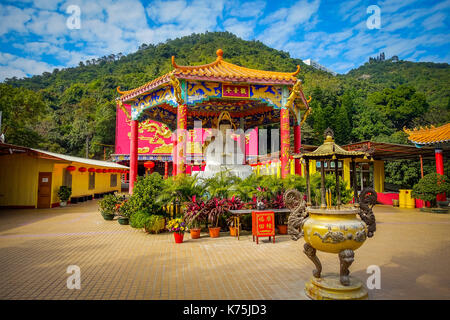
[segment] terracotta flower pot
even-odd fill
[[[201,230],[200,228],[196,228],[194,229],[190,229],[191,240],[192,239],[196,239],[200,238],[200,234]]]
[[[237,236],[237,228],[235,227],[229,227],[230,232],[230,236]]]
[[[183,241],[184,233],[180,233],[174,232],[175,243],[182,243]]]
[[[213,238],[219,237],[220,233],[220,229],[221,229],[220,227],[212,228],[210,226],[209,231],[210,237]]]
[[[279,234],[287,234],[287,225],[277,225],[278,230]]]

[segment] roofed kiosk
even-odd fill
[[[450,138],[450,123],[448,123],[438,127],[432,126],[428,128],[424,128],[420,127],[419,129],[415,128],[411,130],[404,128],[404,132],[408,134],[408,139],[413,143],[419,148],[421,148],[425,145],[433,145],[435,149],[436,172],[439,174],[444,175],[444,156],[443,151],[448,149]],[[437,201],[445,201],[447,195],[443,194],[439,194],[437,197]]]
[[[299,129],[309,112],[309,100],[305,98],[300,81],[296,77],[300,71],[300,65],[293,72],[280,72],[251,69],[233,64],[224,60],[222,50],[218,48],[215,61],[208,64],[196,66],[181,66],[177,64],[174,57],[172,57],[173,70],[137,88],[126,91],[118,90],[120,96],[117,100],[119,107],[126,103],[131,106],[131,122],[149,119],[164,123],[172,130],[177,129],[177,149],[173,155],[174,162],[177,163],[176,173],[185,173],[185,153],[186,133],[178,131],[194,129],[194,122],[201,121],[202,127],[209,128],[217,128],[220,119],[229,119],[232,123],[233,127],[245,130],[254,128],[258,126],[280,123],[281,133],[281,160],[285,167],[282,176],[286,176],[289,171],[287,164],[289,157],[289,130],[290,126],[289,113],[293,114],[292,121]],[[130,162],[131,170],[130,181],[130,192],[133,185],[133,153],[136,148],[134,144],[137,135],[134,131],[132,122]],[[300,139],[300,130],[295,128],[297,139]]]

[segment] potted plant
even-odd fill
[[[102,198],[99,202],[99,210],[105,220],[113,220],[116,214],[116,205],[118,202],[117,196],[113,195],[106,195],[106,196]]]
[[[209,222],[211,223],[211,227],[209,227],[209,233],[211,238],[219,237],[221,228],[218,226],[219,220],[219,219],[222,215],[228,211],[228,208],[227,199],[220,199],[216,197],[214,197],[207,202],[208,218]]]
[[[206,208],[205,204],[203,200],[197,200],[196,196],[191,197],[191,202],[187,203],[186,207],[185,216],[185,220],[190,231],[191,237],[193,239],[200,238],[201,226],[201,221],[205,220],[206,212]]]
[[[450,184],[445,176],[437,173],[431,173],[424,176],[418,183],[413,186],[412,197],[420,199],[426,201],[430,202],[432,208],[427,210],[427,208],[421,208],[422,211],[429,211],[439,213],[445,213],[449,211],[446,209],[441,209],[437,208],[437,203],[436,199],[439,194],[450,193]]]
[[[240,198],[233,196],[232,198],[227,200],[228,208],[226,209],[231,210],[241,210],[244,206],[245,203],[240,200]],[[230,236],[237,236],[237,226],[235,226],[235,217],[231,214],[227,219],[227,223],[229,227],[230,232]]]
[[[60,200],[60,206],[64,207],[65,206],[67,205],[67,201],[68,201],[72,193],[71,188],[66,186],[61,186],[58,191],[57,193]]]
[[[131,215],[132,209],[131,211],[131,206],[127,198],[126,200],[124,196],[119,198],[118,197],[118,202],[116,203],[115,208],[116,212],[119,217],[118,220],[119,224],[124,225],[128,225],[129,223],[129,218]]]
[[[175,242],[177,243],[181,243],[183,242],[184,232],[186,227],[183,218],[174,218],[176,219],[172,219],[168,222],[167,227],[169,231],[174,233]]]

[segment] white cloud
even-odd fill
[[[0,81],[2,81],[6,78],[13,77],[22,77],[30,75],[41,74],[46,71],[52,71],[55,67],[48,64],[44,62],[40,62],[35,60],[22,58],[15,55],[0,52]]]
[[[446,16],[444,13],[440,12],[437,13],[427,18],[422,22],[422,26],[427,30],[436,29],[436,28],[445,27],[445,22]]]
[[[268,26],[258,38],[266,44],[280,48],[295,34],[299,26],[305,27],[312,18],[313,15],[317,13],[320,4],[319,0],[309,2],[305,0],[300,0],[289,8],[282,8],[271,14],[260,22]]]
[[[240,37],[247,40],[254,35],[254,30],[256,23],[257,22],[253,20],[251,21],[240,21],[235,18],[231,18],[224,21],[223,25],[225,30],[235,34],[239,37]]]
[[[232,1],[227,1],[225,5],[226,5],[226,9],[228,14],[233,17],[244,18],[253,18],[261,16],[264,12],[266,6],[266,2],[261,0],[251,1],[247,2],[243,2],[236,0]]]
[[[24,33],[28,32],[26,26],[25,28],[25,23],[31,19],[33,13],[33,9],[22,9],[12,6],[8,6],[0,5],[0,36],[12,31]]]

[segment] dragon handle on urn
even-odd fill
[[[288,219],[288,234],[291,236],[292,240],[296,241],[302,237],[303,233],[302,228],[304,223],[308,216],[306,212],[306,203],[303,198],[304,198],[302,193],[295,189],[289,189],[284,194],[284,201],[285,205],[291,212]]]
[[[376,221],[375,216],[372,209],[377,201],[377,195],[376,191],[372,188],[364,188],[359,196],[360,203],[359,201],[360,210],[359,215],[361,219],[367,226],[367,237],[371,238],[376,230]]]

